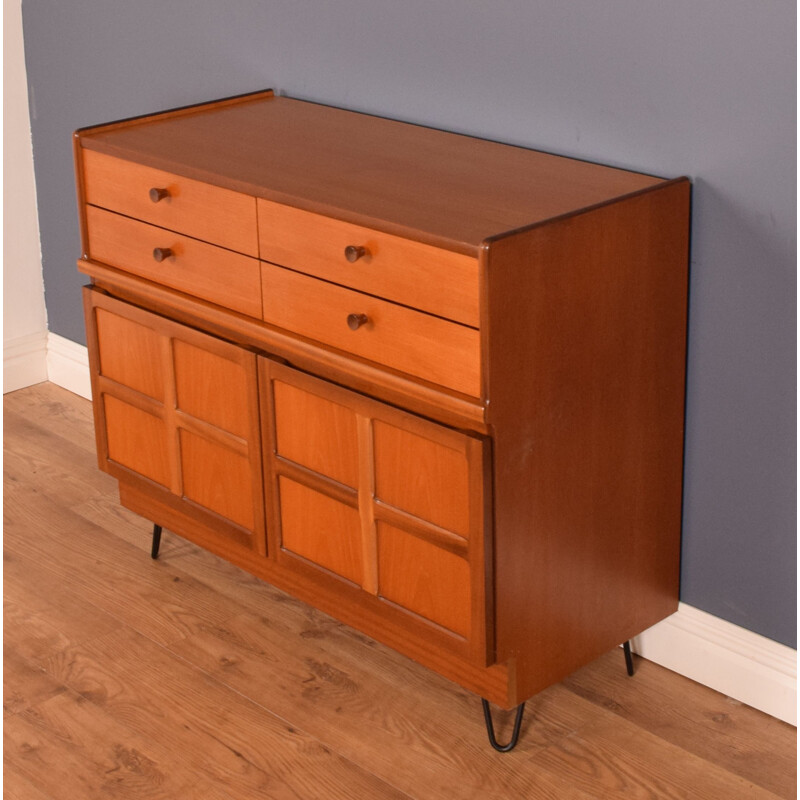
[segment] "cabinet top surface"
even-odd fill
[[[592,206],[664,182],[660,178],[294,99],[261,94],[234,103],[200,106],[196,109],[80,131],[81,146],[189,177],[468,253],[475,253],[485,239]]]

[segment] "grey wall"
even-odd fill
[[[683,574],[683,601],[784,643],[795,645],[795,86],[795,4],[789,0],[538,0],[494,0],[480,3],[451,0],[341,0],[332,3],[303,0],[22,0],[47,303],[51,331],[84,342],[76,259],[79,249],[69,136],[76,127],[271,86],[291,95],[668,176],[687,174],[694,180],[694,198]]]

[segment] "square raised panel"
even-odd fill
[[[163,368],[164,352],[162,339],[156,331],[137,322],[103,309],[97,309],[96,318],[100,368],[101,375],[122,385],[131,388],[156,400],[163,401],[164,395],[164,372]]]
[[[469,489],[469,465],[463,446],[463,437],[456,435],[455,448],[440,441],[442,428],[430,426],[431,434],[438,438],[431,438],[404,430],[376,419],[373,424],[375,467],[376,499],[467,538],[470,526]]]
[[[384,523],[378,523],[379,595],[465,638],[469,635],[471,628],[471,587],[470,565],[466,559],[404,531]]]
[[[356,418],[354,410],[290,384],[276,380],[273,384],[277,451],[278,455],[350,487],[356,487],[358,482],[358,456]]]
[[[360,519],[358,510],[282,476],[279,480],[281,543],[283,548],[359,585],[362,580],[362,564]]]
[[[235,452],[229,448],[188,431],[180,429],[181,466],[183,481],[183,496],[252,532],[254,526],[253,501],[253,488],[251,466],[246,456]]]
[[[177,408],[190,415],[243,438],[248,436],[251,423],[248,406],[248,375],[241,364],[178,339],[173,339],[173,348]],[[223,386],[226,392],[219,391]]]
[[[166,441],[166,428],[163,420],[106,393],[103,397],[107,435],[108,459],[164,486],[170,486],[170,469],[169,456]]]

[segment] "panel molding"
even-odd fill
[[[797,652],[793,649],[681,602],[677,612],[633,639],[632,648],[638,655],[786,722],[796,726],[797,694]],[[4,346],[4,391],[10,391],[10,371],[9,356],[16,359],[37,351],[46,352],[47,371],[45,376],[20,384],[17,388],[47,379],[86,398],[91,398],[87,348],[51,333],[20,337]]]
[[[677,612],[632,640],[632,649],[643,657],[770,715],[796,726],[797,722],[797,651],[791,648],[681,602]]]

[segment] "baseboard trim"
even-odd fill
[[[47,338],[47,380],[87,399],[91,399],[91,386],[87,348],[61,336],[50,332]]]
[[[632,649],[643,657],[790,724],[797,726],[797,651],[688,605],[681,603],[677,612],[632,640]]]
[[[681,602],[676,613],[632,640],[632,649],[641,656],[770,715],[797,726],[797,654],[795,650]],[[23,365],[27,363],[32,375],[42,375],[14,388],[48,380],[88,399],[91,395],[87,348],[50,332],[22,338],[4,348],[4,391],[11,391],[9,378],[23,375]],[[46,342],[46,373],[36,372],[33,365],[43,360]]]
[[[18,337],[4,343],[3,394],[48,380],[46,360],[48,336],[46,329],[34,333]]]

